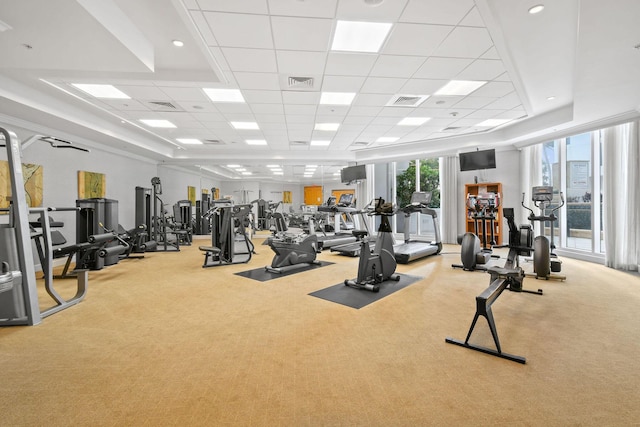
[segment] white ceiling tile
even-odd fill
[[[486,106],[486,108],[493,109],[512,109],[520,106],[522,103],[516,92],[512,92],[490,104]]]
[[[493,42],[486,28],[464,27],[456,27],[447,37],[438,48],[435,52],[433,56],[447,57],[470,58],[478,58],[493,46]]]
[[[450,80],[470,64],[474,61],[472,59],[464,58],[453,58],[433,57],[429,57],[419,69],[415,73],[414,78],[424,78],[445,79]]]
[[[349,116],[358,116],[375,117],[382,110],[384,103],[379,106],[352,106],[349,111]],[[389,97],[388,95],[383,95],[386,99],[385,104]]]
[[[407,78],[412,76],[416,71],[424,62],[425,58],[414,56],[388,55],[379,55],[379,56],[369,75],[379,77],[403,77]]]
[[[274,73],[259,73],[239,72],[234,73],[240,89],[249,89],[274,90],[279,90],[280,88],[278,74]]]
[[[277,72],[278,70],[275,53],[273,50],[269,49],[223,48],[221,48],[227,63],[232,71],[263,72]]]
[[[415,108],[401,107],[384,107],[377,117],[404,117],[410,114]],[[378,122],[376,118],[373,123]]]
[[[470,94],[473,96],[482,96],[498,98],[502,97],[514,91],[513,84],[509,82],[489,82]]]
[[[456,108],[482,108],[487,105],[497,100],[495,98],[489,97],[471,96],[467,96],[458,102],[453,106]]]
[[[276,52],[277,58],[277,67],[279,72],[295,76],[302,76],[322,74],[324,70],[326,56],[326,52],[292,51],[287,51],[279,50]]]
[[[167,101],[171,99],[168,95],[158,88],[153,86],[132,86],[118,85],[118,88],[131,97],[131,98],[143,100],[167,100]]]
[[[469,12],[458,25],[463,26],[481,27],[485,27],[485,24],[479,12],[477,7],[473,7]]]
[[[219,45],[225,47],[236,47],[273,49],[270,21],[268,16],[260,15],[227,13],[205,12],[205,17]]]
[[[216,39],[211,30],[208,22],[201,11],[190,11],[190,14],[197,29],[205,42],[209,46],[213,46],[218,44]]]
[[[520,109],[513,109],[515,110],[505,111],[501,112],[494,117],[494,118],[499,119],[515,119],[522,118],[527,116],[527,114],[524,110]]]
[[[209,11],[232,12],[239,13],[262,14],[267,14],[268,12],[266,0],[244,0],[240,1],[236,0],[198,0],[198,4],[202,10]]]
[[[365,94],[361,93],[357,95],[352,104],[354,106],[369,106],[380,107],[386,104],[389,99],[389,96],[385,94]]]
[[[317,105],[320,98],[320,92],[289,91],[282,91],[282,98],[284,103],[289,104],[306,104]]]
[[[369,116],[370,115],[362,116],[348,115],[343,121],[344,126],[345,125],[367,125],[373,121],[373,117]]]
[[[365,1],[359,0],[342,0],[338,3],[337,18],[343,20],[363,21],[382,22],[393,22],[398,19],[408,0],[402,0],[384,1],[374,6],[369,6]]]
[[[107,108],[111,110],[128,111],[149,111],[150,109],[145,103],[132,99],[103,99],[101,101],[103,105],[107,106]]]
[[[226,119],[220,113],[214,112],[197,112],[192,113],[192,115],[195,119],[203,123],[216,122],[226,121]]]
[[[306,18],[285,17],[271,16],[271,23],[273,30],[273,38],[276,49],[281,50],[319,51],[324,52],[328,50],[331,35],[332,31],[333,21],[328,19]]]
[[[290,104],[285,104],[284,107],[286,116],[293,115],[307,115],[313,117],[315,116],[317,107],[316,105],[312,105]]]
[[[327,92],[358,92],[362,87],[365,81],[365,77],[353,76],[332,76],[326,75],[323,80],[322,85],[322,91]]]
[[[282,104],[254,104],[249,106],[254,114],[284,114],[284,109]]]
[[[302,1],[298,0],[269,0],[269,10],[272,15],[306,17],[329,18],[333,18],[335,14],[337,0]]]
[[[286,118],[284,114],[255,114],[256,121],[260,124],[261,129],[266,130],[286,130]]]
[[[504,112],[504,110],[495,110],[483,109],[479,109],[467,115],[465,118],[482,119],[497,118],[495,117]]]
[[[329,52],[326,65],[325,72],[328,75],[353,75],[360,76],[367,75],[373,66],[377,58],[376,54],[337,52]]]
[[[347,106],[333,105],[318,105],[316,114],[319,122],[321,117],[333,117],[333,118],[346,116],[351,110],[351,107]]]
[[[183,109],[190,112],[195,113],[203,114],[210,113],[218,113],[218,111],[214,104],[209,101],[202,102],[194,101],[172,101],[172,103],[179,105]]]
[[[437,25],[424,25],[400,23],[394,26],[382,50],[382,53],[394,55],[414,55],[427,56],[431,55],[453,29],[453,27]],[[417,43],[418,39],[421,42]]]
[[[172,99],[177,101],[184,102],[190,101],[195,102],[210,102],[210,100],[201,88],[190,88],[168,87],[160,87],[159,89]]]
[[[215,103],[217,110],[221,113],[225,115],[231,113],[236,114],[234,113],[241,114],[253,114],[249,105],[244,103]]]
[[[490,59],[501,60],[501,58],[497,51],[497,50],[494,45],[494,47],[492,47],[484,53],[481,57],[481,59]]]
[[[453,1],[431,0],[410,0],[407,6],[400,17],[400,21],[405,22],[411,22],[435,24],[450,25],[458,25],[463,19],[474,6],[474,0],[457,0]]]
[[[411,94],[430,95],[446,84],[448,80],[420,79],[412,79],[407,81],[406,85],[403,85],[399,93],[406,94]]]
[[[421,104],[419,108],[449,108],[459,101],[465,97],[462,96],[431,96]]]
[[[380,94],[384,93],[393,94],[398,92],[402,86],[406,83],[407,79],[397,78],[390,78],[372,77],[368,77],[360,91],[363,93],[367,93]]]
[[[492,80],[504,73],[505,69],[501,60],[497,60],[477,59],[471,64],[456,76],[456,80],[474,80],[478,81],[487,80]]]
[[[255,122],[255,116],[251,113],[240,113],[231,112],[227,113],[223,113],[223,115],[230,123],[231,121],[238,122]]]
[[[258,103],[275,104],[282,103],[282,97],[280,91],[278,87],[278,90],[241,90],[246,102],[252,104]]]

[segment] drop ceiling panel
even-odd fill
[[[467,96],[458,102],[453,106],[456,108],[472,108],[477,109],[482,108],[487,105],[497,100],[497,98],[491,97]]]
[[[435,52],[433,56],[439,56],[463,58],[478,58],[494,45],[489,34],[485,28],[464,27],[456,27],[447,37],[438,48]]]
[[[416,72],[414,76],[416,78],[450,79],[464,69],[474,61],[472,59],[462,58],[428,57],[424,63]]]
[[[197,3],[202,10],[213,11],[243,13],[260,14],[267,14],[268,12],[266,0],[244,0],[240,1],[236,0],[197,0]]]
[[[483,20],[479,12],[477,7],[473,7],[469,12],[462,20],[458,25],[463,26],[484,27],[485,25]]]
[[[176,105],[177,105],[184,110],[194,113],[217,113],[218,111],[212,103],[208,102],[204,103],[185,101],[171,101]]]
[[[400,17],[400,21],[405,22],[410,22],[447,25],[456,25],[462,21],[475,5],[473,0],[460,0],[452,1],[430,0],[411,0]]]
[[[338,3],[337,18],[343,20],[354,20],[380,22],[392,22],[398,19],[408,0],[402,0],[384,1],[372,6],[367,5],[365,1],[353,0],[343,0]]]
[[[282,103],[282,96],[279,88],[275,90],[252,90],[246,89],[241,91],[246,102],[252,104],[275,104]]]
[[[320,98],[320,92],[308,92],[286,91],[282,91],[283,102],[287,104],[296,104],[317,105]]]
[[[434,25],[419,25],[415,24],[397,23],[393,28],[391,33],[382,50],[382,53],[396,55],[409,55],[428,56],[432,54],[453,29],[454,27]],[[439,56],[445,56],[445,52],[443,54]],[[417,39],[421,42],[416,43]]]
[[[498,98],[502,97],[514,91],[513,83],[507,82],[489,82],[478,89],[472,93],[472,96],[482,96]]]
[[[234,48],[222,48],[221,50],[229,66],[232,71],[263,72],[278,72],[278,66],[276,62],[276,56],[274,51],[269,49],[256,49]]]
[[[276,115],[256,114],[255,117],[261,128],[265,130],[282,130],[286,131],[287,127],[286,122],[286,115]]]
[[[153,100],[170,100],[170,97],[166,95],[163,91],[158,88],[153,86],[139,85],[134,86],[128,85],[118,85],[117,87],[132,98],[136,99]]]
[[[220,102],[214,104],[219,112],[224,114],[225,116],[229,114],[240,114],[251,115],[252,111],[249,105],[244,103],[238,103]]]
[[[402,86],[406,83],[407,79],[399,78],[391,78],[369,77],[365,82],[360,91],[363,93],[378,94],[394,94],[398,92]]]
[[[271,15],[284,16],[309,17],[324,18],[333,18],[335,14],[337,0],[308,1],[292,0],[269,0],[268,4]]]
[[[379,114],[383,107],[381,106],[376,107],[370,106],[359,106],[355,105],[357,106],[352,106],[349,110],[348,114],[351,118],[351,116],[357,116],[366,117],[369,121]],[[388,95],[382,95],[385,96],[388,100]],[[379,105],[385,105],[383,103]]]
[[[448,80],[420,79],[411,79],[406,82],[400,89],[400,93],[406,94],[423,95],[431,95],[446,84]]]
[[[324,52],[328,49],[334,21],[326,19],[286,17],[272,16],[271,20],[273,31],[272,35],[276,49],[283,50],[316,51]]]
[[[499,60],[477,59],[471,64],[457,75],[456,74],[456,79],[461,80],[492,80],[505,73],[505,69],[503,63]]]
[[[311,75],[317,75],[323,73],[326,55],[326,52],[294,51],[288,51],[278,50],[276,54],[278,71],[293,76],[305,77]]]
[[[316,105],[289,104],[284,104],[285,114],[288,115],[307,115],[313,118],[315,115],[317,107]]]
[[[198,88],[172,87],[165,87],[161,86],[159,89],[170,98],[177,101],[182,102],[210,102],[210,99],[206,95],[202,89]]]
[[[365,81],[365,77],[355,76],[332,76],[326,75],[323,80],[322,85],[322,91],[329,92],[346,92],[353,93],[357,92],[362,88]]]
[[[370,72],[370,76],[383,77],[395,77],[406,78],[411,77],[424,62],[424,57],[393,55],[380,55]]]
[[[260,73],[238,72],[234,73],[234,74],[240,89],[272,90],[276,91],[280,89],[278,74],[274,73]]]
[[[373,54],[350,53],[342,52],[329,52],[326,65],[325,72],[328,75],[365,76],[369,73],[377,59],[377,55]]]
[[[284,109],[282,104],[255,104],[250,106],[251,111],[257,115],[262,114],[284,115]]]
[[[347,115],[350,111],[350,107],[348,106],[321,105],[318,105],[316,114],[318,118],[323,117],[332,117],[332,121],[336,121],[336,118],[341,118]]]
[[[273,49],[270,21],[268,16],[262,15],[227,13],[205,12],[204,15],[214,36],[220,47],[233,47],[256,48]]]

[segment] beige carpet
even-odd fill
[[[640,276],[565,258],[566,282],[525,280],[526,288],[544,288],[544,296],[505,292],[493,306],[503,351],[527,357],[526,366],[445,343],[447,335],[464,340],[475,310],[475,296],[488,285],[488,274],[451,269],[450,264],[459,261],[458,246],[445,246],[445,254],[398,267],[398,272],[421,276],[423,280],[359,310],[306,295],[356,275],[357,260],[324,252],[318,257],[336,264],[267,282],[259,282],[232,274],[269,264],[273,254],[267,246],[255,245],[259,253],[248,264],[202,269],[203,258],[196,244],[177,253],[153,253],[140,260],[127,260],[101,271],[91,272],[87,298],[80,304],[43,320],[37,327],[0,327],[0,426],[247,426],[461,426],[590,426],[640,425]],[[492,346],[485,320],[481,318],[472,342]],[[59,287],[72,293],[73,281],[56,281]]]

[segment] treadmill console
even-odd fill
[[[338,206],[348,207],[352,204],[354,195],[350,193],[342,193],[338,201]]]
[[[429,205],[431,201],[432,193],[430,192],[415,192],[412,194],[411,201],[411,205],[422,205],[427,206]]]

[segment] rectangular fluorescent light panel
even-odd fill
[[[403,126],[419,126],[427,122],[427,121],[431,119],[427,117],[404,117],[399,123],[398,121],[398,125]]]
[[[280,165],[279,165],[269,164],[271,165],[267,165],[267,168],[280,168]]]
[[[177,138],[177,141],[183,144],[195,145],[199,144],[203,144],[201,140],[192,138]]]
[[[282,176],[283,174],[283,172],[278,172],[274,171],[273,173],[274,175],[278,175]]]
[[[252,175],[252,172],[242,171],[244,172],[241,172],[242,175]]]
[[[106,84],[80,84],[72,83],[72,86],[76,87],[84,92],[97,98],[114,99],[130,99],[130,97],[112,85]]]
[[[239,89],[227,89],[207,88],[202,89],[212,102],[227,102],[244,103],[245,101]]]
[[[241,165],[233,164],[228,164],[227,167],[232,168],[237,168],[241,167]]]
[[[337,131],[340,125],[339,123],[316,123],[314,129],[314,130],[325,131]]]
[[[330,140],[311,140],[310,142],[310,146],[329,146],[331,142]]]
[[[248,130],[258,130],[259,128],[258,124],[255,122],[230,122],[230,123],[235,129]]]
[[[393,25],[389,23],[361,22],[353,21],[338,21],[334,35],[331,50],[338,51],[363,52],[368,52],[375,53],[379,51]]]
[[[245,142],[249,145],[263,145],[261,146],[267,145],[267,141],[266,140],[262,140],[253,139],[249,140],[245,140]]]
[[[400,138],[396,137],[380,137],[375,141],[377,142],[386,143],[390,143],[395,142]]]
[[[176,125],[167,120],[157,119],[141,119],[140,121],[148,126],[158,128],[176,128]]]
[[[509,119],[488,119],[478,124],[475,126],[482,127],[494,127],[499,126],[506,123],[510,121]]]
[[[476,90],[483,85],[487,83],[486,81],[472,81],[456,80],[452,80],[437,91],[436,90],[435,95],[454,96],[465,96],[471,93]]]
[[[350,105],[355,97],[356,93],[331,92],[322,92],[319,104],[332,105]]]

